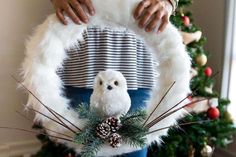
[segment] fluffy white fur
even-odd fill
[[[169,86],[175,81],[177,82],[154,114],[151,119],[159,115],[174,105],[186,96],[186,94],[190,92],[189,88],[190,72],[190,59],[183,44],[182,39],[178,31],[173,25],[169,24],[163,33],[157,35],[156,32],[148,33],[138,28],[137,24],[132,15],[133,10],[140,1],[141,0],[93,0],[96,11],[96,16],[92,17],[88,25],[97,25],[101,27],[111,27],[114,29],[127,28],[136,34],[138,38],[142,39],[153,54],[153,56],[159,64],[156,68],[157,68],[159,75],[156,81],[156,85],[151,94],[151,98],[147,105],[147,111],[149,114],[162,97]],[[63,62],[67,57],[65,49],[72,47],[78,40],[83,40],[82,32],[86,31],[87,25],[76,25],[68,19],[71,22],[66,26],[62,25],[58,20],[55,15],[50,15],[44,23],[37,28],[34,34],[27,43],[26,48],[26,56],[23,65],[23,84],[29,89],[46,105],[65,117],[80,128],[84,127],[84,121],[78,118],[78,115],[75,111],[68,109],[69,101],[63,95],[63,82],[56,73],[56,70],[61,67]],[[109,146],[104,146],[98,154],[107,156],[125,153],[140,149],[123,144],[120,148],[114,149]],[[177,123],[176,119],[183,115],[181,110],[173,115],[163,120],[157,125],[153,126],[150,131]],[[36,120],[40,120],[46,128],[69,133],[66,129],[58,125],[39,114],[36,114]],[[28,102],[28,106],[29,106],[54,118],[33,96],[29,95]],[[162,135],[166,135],[167,130],[163,130],[147,136],[147,145],[154,141],[159,141],[159,137]],[[81,147],[73,145],[79,153]]]

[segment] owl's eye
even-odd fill
[[[115,81],[114,83],[117,87],[119,85],[118,81]]]
[[[104,83],[101,81],[98,83],[101,85]]]

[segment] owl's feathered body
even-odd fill
[[[123,114],[125,114],[129,111],[131,104],[130,96],[129,95],[127,91],[127,85],[125,77],[120,72],[112,70],[105,70],[107,71],[103,71],[99,72],[94,81],[93,92],[90,99],[90,105],[91,109],[95,111],[101,115],[101,116],[108,117],[114,116],[118,117]]]

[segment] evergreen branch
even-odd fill
[[[146,140],[145,136],[148,131],[148,129],[147,128],[142,126],[142,122],[136,122],[132,120],[131,122],[123,123],[122,122],[122,126],[118,131],[118,133],[122,136],[124,141],[129,144],[135,147],[144,147],[145,145]]]
[[[90,124],[91,124],[91,121],[93,125],[93,123],[97,123],[103,120],[101,118],[96,112],[91,111],[88,104],[85,104],[83,103],[81,104],[77,107],[77,110],[79,114],[80,118],[88,119]]]
[[[131,112],[125,115],[120,118],[121,122],[121,123],[125,123],[130,122],[130,123],[137,122],[143,122],[145,120],[146,116],[146,111],[141,109],[136,110],[138,111],[132,112]]]
[[[88,143],[85,144],[87,145],[84,145],[83,149],[82,147],[81,157],[95,157],[97,153],[101,148],[102,144],[104,143],[101,139],[97,138],[92,141]]]

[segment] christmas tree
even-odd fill
[[[200,123],[183,126],[181,126],[181,129],[173,128],[168,131],[169,135],[163,138],[163,145],[154,145],[149,148],[149,157],[161,157],[165,156],[172,157],[202,157],[208,157],[212,156],[214,148],[219,147],[224,147],[231,142],[232,142],[233,136],[236,132],[236,128],[234,126],[232,118],[227,109],[230,102],[229,100],[220,98],[219,94],[213,90],[214,84],[214,78],[218,73],[213,71],[211,68],[206,66],[208,57],[208,53],[203,49],[206,42],[206,38],[202,36],[200,29],[194,24],[193,25],[192,13],[186,10],[193,2],[193,0],[180,0],[178,8],[175,15],[171,17],[171,21],[181,32],[185,43],[187,47],[187,50],[192,59],[192,68],[191,73],[192,77],[191,82],[191,89],[194,93],[188,98],[191,101],[203,98],[208,98],[205,102],[196,104],[187,108],[192,114],[180,120],[179,123],[185,123],[197,121]]]
[[[192,69],[191,73],[192,77],[191,82],[191,89],[193,93],[189,98],[190,101],[206,98],[208,100],[201,103],[196,104],[187,108],[192,114],[180,120],[179,123],[199,122],[199,123],[181,126],[181,129],[175,128],[170,129],[167,136],[162,138],[164,143],[161,145],[154,144],[149,149],[148,157],[163,157],[165,156],[170,157],[190,157],[211,156],[215,147],[225,147],[232,140],[233,136],[236,132],[236,128],[234,127],[232,118],[227,111],[227,107],[231,101],[220,98],[218,93],[213,90],[214,84],[214,77],[218,74],[211,69],[212,68],[206,66],[208,57],[208,53],[205,51],[204,46],[206,43],[206,38],[202,34],[201,30],[193,22],[191,10],[190,12],[185,9],[193,3],[193,0],[179,0],[178,8],[176,11],[175,15],[171,16],[170,21],[180,30],[187,48],[187,50],[192,59]],[[56,144],[50,140],[46,135],[39,135],[38,138],[42,141],[43,145],[42,149],[34,157],[70,157],[75,156],[75,152],[72,150],[61,144]],[[40,129],[39,125],[34,128]]]

